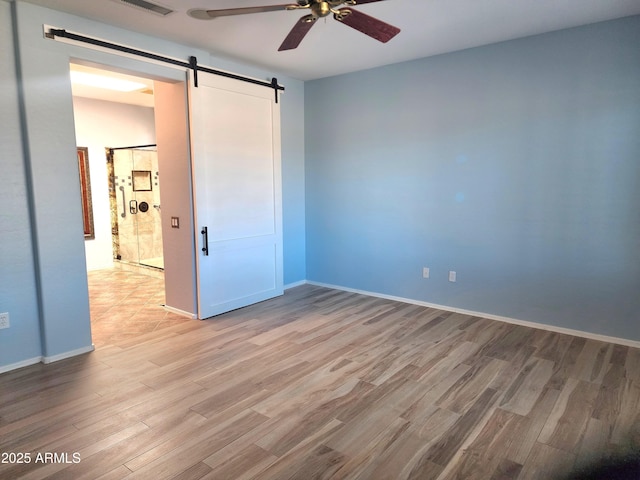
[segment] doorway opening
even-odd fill
[[[94,231],[93,238],[86,239],[85,246],[93,343],[98,347],[135,341],[140,336],[185,321],[185,317],[172,313],[165,308],[166,301],[160,193],[159,168],[156,150],[154,80],[115,72],[106,67],[71,64],[69,70],[83,73],[75,78],[92,81],[97,77],[121,86],[121,81],[130,82],[137,90],[125,92],[74,81],[72,74],[73,105],[77,144],[88,152]]]

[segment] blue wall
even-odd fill
[[[304,82],[290,80],[285,83],[286,90],[282,93],[281,102],[282,148],[283,244],[283,270],[285,287],[306,280],[305,220],[305,174],[304,151]]]
[[[38,312],[38,302],[29,207],[30,195],[23,155],[23,134],[21,126],[14,53],[9,46],[13,44],[13,32],[11,7],[8,3],[0,1],[0,86],[0,164],[3,181],[0,190],[0,312],[8,312],[10,316],[11,329],[0,330],[0,372],[5,359],[27,360],[36,359],[41,356],[40,326]]]
[[[640,341],[640,89],[640,17],[631,17],[361,72],[305,83],[307,276],[308,280]],[[457,283],[447,282],[448,270],[457,271]],[[422,266],[431,267],[431,279],[422,279]]]
[[[96,63],[167,80],[184,80],[184,72],[168,67],[46,39],[43,35],[42,24],[52,25],[72,31],[183,59],[195,54],[201,64],[265,79],[275,75],[287,89],[282,98],[282,150],[285,283],[295,283],[306,279],[304,235],[304,82],[252,66],[218,58],[200,50],[33,5],[25,1],[9,2],[0,0],[0,39],[4,41],[0,54],[0,126],[0,158],[3,171],[3,189],[0,193],[0,311],[11,313],[11,328],[0,330],[0,372],[41,360],[51,361],[91,350],[89,307],[80,196],[75,149],[75,135],[69,67],[70,60]],[[16,73],[14,49],[22,67],[21,76]],[[19,88],[24,92],[21,103],[16,99]],[[19,115],[21,105],[26,119],[21,123]],[[15,22],[11,6],[15,7]]]

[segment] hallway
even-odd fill
[[[108,345],[118,345],[119,342],[128,341],[140,335],[159,330],[166,327],[180,323],[192,321],[188,318],[168,311],[161,306],[165,303],[164,279],[119,269],[106,269],[88,272],[88,279],[91,313],[91,323],[93,342],[97,348]]]

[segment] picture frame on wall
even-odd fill
[[[89,168],[88,147],[77,147],[77,155],[81,192],[81,199],[83,222],[84,236],[85,240],[95,239],[91,191]]]

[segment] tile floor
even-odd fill
[[[156,278],[152,276],[119,269],[107,269],[88,272],[88,279],[91,314],[91,323],[93,342],[97,347],[108,345],[116,345],[122,341],[129,341],[137,336],[164,328],[178,323],[195,321],[189,318],[170,312],[163,307],[165,300],[163,278]]]

